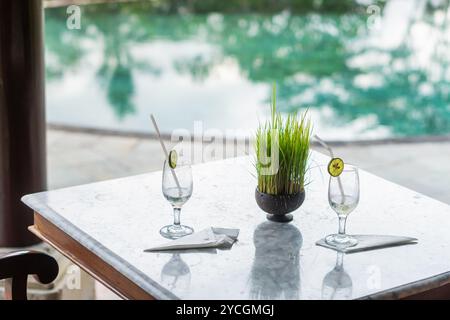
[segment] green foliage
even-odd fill
[[[303,113],[300,117],[295,113],[289,114],[285,120],[276,109],[276,87],[274,83],[273,87],[271,111],[271,119],[260,125],[257,130],[255,139],[256,161],[255,165],[257,173],[258,183],[258,190],[264,193],[277,195],[284,194],[296,194],[304,189],[305,181],[305,177],[308,167],[308,160],[310,152],[311,122],[307,115],[307,111]],[[278,167],[274,166],[274,163],[267,163],[266,159],[270,158],[275,159],[275,152],[278,152]],[[274,170],[268,170],[268,165],[272,165]]]
[[[273,13],[285,10],[289,10],[294,13],[324,12],[335,13],[343,13],[354,12],[365,13],[367,5],[356,0],[341,0],[337,1],[329,0],[143,0],[127,2],[126,6],[130,13],[135,13],[144,11],[156,13],[172,13],[187,12],[197,14],[204,14],[213,12],[230,13]],[[90,4],[91,10],[95,10],[102,11],[105,6],[112,8],[119,8],[121,3],[114,1],[98,4],[94,1]],[[383,6],[386,0],[373,0],[370,4]],[[54,0],[46,0],[50,3]]]
[[[351,10],[357,10],[362,8],[363,6],[354,0],[325,1],[309,0],[225,0],[227,1],[219,0],[158,0],[154,3],[158,3],[160,7],[167,8],[174,12],[180,8],[184,8],[190,12],[197,13],[224,12],[224,13],[249,12],[271,13],[287,9],[299,13],[317,10],[332,12],[347,12]]]

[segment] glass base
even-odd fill
[[[335,247],[342,248],[352,247],[358,244],[358,240],[353,237],[350,236],[345,234],[331,234],[333,235],[328,235],[325,239],[326,243],[330,245]]]
[[[193,233],[195,231],[191,227],[183,225],[167,225],[160,229],[160,234],[164,237],[170,239],[177,239]]]

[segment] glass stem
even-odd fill
[[[181,208],[177,207],[175,207],[173,208],[174,216],[174,223],[172,223],[176,226],[180,226],[180,218]]]
[[[338,233],[341,235],[345,235],[346,223],[346,221],[347,217],[345,216],[339,216],[339,228]]]
[[[344,254],[342,252],[338,252],[337,255],[336,264],[335,269],[338,270],[342,270],[343,268],[343,264]]]

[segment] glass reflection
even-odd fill
[[[267,221],[257,226],[254,235],[255,255],[251,272],[251,298],[256,299],[298,299],[300,292],[300,259],[299,254],[302,244],[302,236],[300,231],[294,226],[290,224],[283,224]]]
[[[179,253],[175,253],[167,263],[163,266],[161,273],[161,280],[163,285],[171,291],[173,291],[178,294],[185,292],[189,289],[191,278],[191,274],[189,266],[182,259]]]
[[[337,255],[335,267],[325,276],[323,280],[322,291],[322,299],[331,300],[344,300],[351,299],[352,295],[352,280],[350,276],[344,269],[344,258],[345,254],[337,251]]]

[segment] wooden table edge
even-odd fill
[[[155,298],[125,276],[85,247],[57,227],[39,214],[38,212],[34,212],[34,225],[28,227],[28,230],[42,240],[50,245],[63,255],[81,268],[95,279],[111,290],[123,299],[150,300],[155,300]]]

